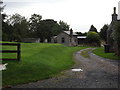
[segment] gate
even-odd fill
[[[5,46],[17,46],[17,50],[0,50],[0,53],[17,53],[17,58],[16,59],[4,58],[0,58],[0,60],[16,60],[20,61],[21,57],[21,50],[20,52],[21,44],[19,43],[0,43],[0,45]]]

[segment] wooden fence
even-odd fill
[[[0,50],[0,53],[17,53],[17,58],[16,59],[4,58],[0,58],[0,60],[16,60],[20,61],[21,57],[21,53],[20,48],[21,47],[20,43],[0,43],[0,45],[5,46],[17,46],[17,50]]]

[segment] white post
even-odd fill
[[[1,14],[3,7],[1,5],[4,3],[0,0],[0,41],[2,41],[2,14]]]
[[[118,20],[120,20],[120,0],[118,3]]]

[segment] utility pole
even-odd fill
[[[3,9],[3,5],[2,7],[1,5],[4,3],[0,0],[0,37],[0,41],[2,41],[2,14],[1,13]]]
[[[118,20],[120,20],[120,0],[118,3]]]
[[[2,41],[2,12],[5,6],[4,4],[3,6],[3,2],[4,1],[0,0],[0,41]]]

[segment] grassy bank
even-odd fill
[[[83,49],[88,47],[68,47],[58,44],[49,44],[31,43],[21,43],[21,60],[20,62],[16,61],[3,61],[3,63],[8,63],[7,70],[3,71],[3,86],[10,85],[15,85],[23,83],[33,82],[39,80],[49,78],[59,73],[63,70],[68,69],[74,64],[72,55],[75,51]],[[7,57],[12,58],[17,56],[14,54],[3,54],[3,57]],[[14,46],[12,47],[3,47],[3,49],[17,49]]]
[[[113,53],[106,53],[105,54],[104,49],[105,48],[101,47],[96,49],[92,52],[95,54],[104,58],[112,59],[115,60],[119,60],[120,58],[120,57],[117,56]]]

